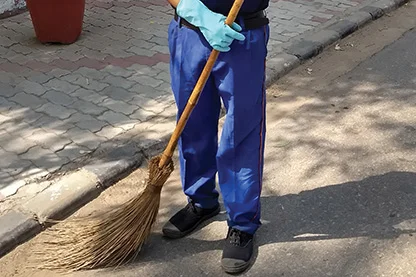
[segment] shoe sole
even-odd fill
[[[172,232],[169,230],[162,230],[164,236],[168,238],[175,239],[181,238],[184,237],[192,232],[203,222],[219,214],[220,210],[220,206],[218,206],[218,208],[211,213],[203,217],[191,228],[185,231],[181,232]]]
[[[253,261],[254,256],[254,252],[253,254],[248,261],[240,266],[236,267],[229,267],[225,266],[221,261],[221,266],[224,272],[230,274],[237,274],[242,273],[249,268]],[[254,237],[253,239],[253,243],[255,243],[254,241]]]
[[[222,266],[223,270],[227,273],[232,274],[236,274],[244,272],[250,265],[251,260],[244,264],[239,267],[227,267],[223,265]]]

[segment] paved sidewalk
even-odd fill
[[[5,201],[20,188],[57,172],[65,171],[86,163],[95,152],[113,148],[131,141],[141,144],[158,141],[157,122],[166,118],[172,118],[176,112],[169,85],[167,34],[167,26],[172,17],[172,10],[165,0],[129,0],[109,1],[87,0],[85,22],[82,37],[73,45],[42,45],[36,41],[28,12],[0,21],[0,156],[0,201]],[[384,1],[342,0],[333,1],[323,0],[272,0],[268,12],[271,21],[270,58],[282,52],[283,46],[306,32],[318,29],[336,20],[336,16],[358,9],[368,3]],[[30,187],[31,194],[43,190],[44,185]],[[153,131],[148,131],[151,126],[157,126]],[[0,212],[8,205],[3,205]]]

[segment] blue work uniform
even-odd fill
[[[218,202],[219,193],[216,189],[215,176],[217,172],[220,187],[228,217],[228,226],[253,234],[260,225],[260,198],[262,183],[265,135],[265,65],[269,35],[269,28],[267,24],[257,29],[247,30],[244,25],[244,21],[241,16],[235,21],[243,27],[242,33],[246,38],[244,42],[234,41],[229,52],[220,54],[198,102],[194,109],[180,138],[178,146],[179,151],[181,179],[184,193],[198,206],[204,208],[213,208]],[[168,33],[170,56],[171,85],[178,109],[178,119],[182,112],[209,56],[212,49],[200,31],[191,29],[181,25],[180,18],[170,23]],[[233,2],[232,0],[203,0],[202,2],[214,12],[227,14]],[[240,14],[251,14],[265,9],[269,2],[264,0],[251,0],[244,3]],[[218,145],[218,123],[222,99],[227,113],[220,141]]]

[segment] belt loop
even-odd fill
[[[178,27],[181,28],[182,28],[182,20],[180,16],[178,14]]]

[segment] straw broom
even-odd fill
[[[127,202],[104,216],[96,216],[88,218],[81,218],[69,219],[53,226],[46,231],[44,242],[40,250],[36,252],[37,268],[62,271],[72,271],[90,269],[102,267],[112,267],[121,265],[135,258],[150,234],[158,213],[162,188],[174,169],[172,157],[180,136],[193,109],[198,101],[203,88],[219,55],[219,51],[213,50],[203,70],[173,133],[167,146],[162,155],[154,157],[149,161],[149,174],[147,183],[142,193]],[[244,0],[235,0],[225,23],[230,26],[235,20]]]

